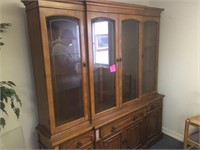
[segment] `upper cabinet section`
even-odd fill
[[[156,92],[157,78],[158,42],[160,13],[163,9],[137,5],[97,0],[29,0],[23,2],[26,6],[33,63],[37,94],[38,110],[40,115],[39,119],[40,125],[45,127],[48,132],[57,133],[83,123],[90,123],[90,119],[94,120],[117,113],[121,114],[127,110],[122,108],[129,108],[139,101],[141,102],[145,96]]]

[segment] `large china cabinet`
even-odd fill
[[[162,135],[161,129],[162,123],[162,107],[163,95],[157,93],[157,83],[159,30],[160,14],[164,9],[137,5],[113,2],[105,0],[100,1],[94,0],[30,0],[26,1],[22,0],[26,8],[28,28],[35,81],[37,106],[39,119],[39,123],[36,129],[38,133],[39,148],[68,149],[123,149],[146,148],[158,140]]]

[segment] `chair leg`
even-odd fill
[[[184,138],[184,149],[187,149],[187,145],[189,144],[187,144],[189,133],[188,134],[189,126],[189,120],[187,120],[185,121],[185,125]]]

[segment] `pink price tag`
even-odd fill
[[[116,72],[116,65],[114,64],[109,67],[111,73],[112,72]]]

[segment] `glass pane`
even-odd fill
[[[74,120],[84,116],[83,103],[82,82],[81,65],[80,67],[81,62],[81,58],[79,24],[79,20],[74,18],[66,17],[59,16],[61,17],[50,17],[46,19],[47,23],[50,52],[51,63],[52,73],[53,88],[54,100],[55,120],[57,126]]]
[[[103,18],[99,18],[99,19],[92,20],[92,28],[93,48],[93,56],[94,76],[94,90],[95,108],[95,112],[97,113],[115,106],[116,105],[115,100],[115,78],[116,74],[115,55],[114,30],[115,29],[113,20]]]
[[[151,92],[155,90],[155,80],[156,62],[156,58],[157,40],[157,23],[152,21],[149,21],[144,23],[144,27],[143,42],[143,94],[146,93]]]
[[[122,22],[122,66],[122,99],[123,103],[129,101],[138,97],[138,70],[139,46],[139,22],[132,20],[126,20]]]

